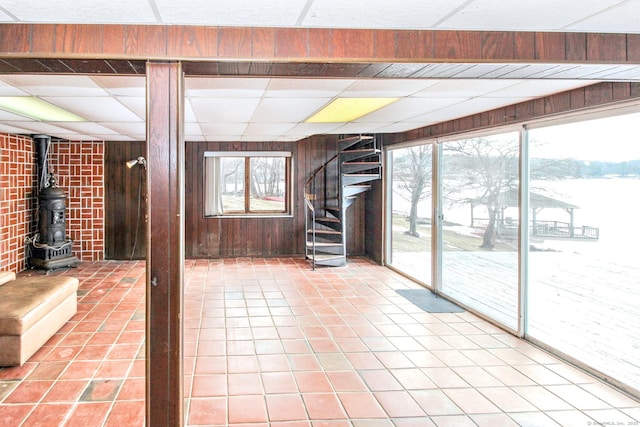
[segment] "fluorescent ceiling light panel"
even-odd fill
[[[86,119],[54,105],[35,97],[0,97],[0,108],[38,121],[57,122],[84,122]]]
[[[398,100],[400,98],[336,98],[312,116],[305,121],[308,123],[343,123],[350,122],[388,105]]]

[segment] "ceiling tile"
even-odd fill
[[[315,0],[312,4],[301,23],[303,26],[314,27],[351,28],[373,28],[422,29],[429,28],[468,0],[404,0],[400,3],[384,0],[351,1],[337,0]]]
[[[591,32],[605,32],[636,33],[640,32],[640,4],[636,1],[604,2],[608,4],[617,3],[598,13],[584,18],[565,27],[564,30]],[[582,3],[578,6],[582,8]]]
[[[295,26],[299,16],[305,7],[307,0],[279,0],[276,4],[259,0],[191,0],[188,5],[174,0],[154,0],[159,10],[162,22],[218,26]]]
[[[620,0],[565,0],[560,2],[555,0],[517,1],[497,2],[493,0],[474,0],[440,23],[437,28],[446,29],[452,29],[459,28],[481,30],[480,29],[533,31],[546,30],[561,30],[576,21],[600,12],[613,5],[620,2]]]
[[[204,123],[209,122],[213,123],[230,122],[242,122],[246,123],[250,121],[260,100],[255,98],[191,98],[190,103],[194,109],[197,120]]]
[[[34,0],[25,1],[17,0],[2,0],[2,6],[19,20],[29,22],[43,22],[86,23],[158,23],[148,1],[134,0],[112,0],[108,1],[88,0],[68,0],[64,1]]]
[[[370,79],[366,80],[361,80],[354,83],[345,90],[340,96],[349,97],[401,97],[408,96],[421,91],[438,83],[440,80],[398,79]]]
[[[295,123],[250,123],[244,132],[244,136],[263,136],[280,135],[285,134],[291,129],[295,126]]]
[[[144,98],[146,91],[146,82],[144,76],[108,76],[102,75],[100,76],[91,76],[91,79],[99,86],[105,89],[110,95],[115,96],[140,97]]]
[[[108,95],[106,91],[95,83],[92,79],[87,76],[71,75],[54,75],[50,74],[28,75],[16,75],[4,75],[1,79],[8,83],[21,88],[25,92],[31,95],[38,96],[81,96],[85,97],[94,96],[103,96]]]
[[[463,98],[403,98],[389,105],[362,117],[354,121],[358,123],[372,123],[378,121],[382,123],[392,123],[407,120],[420,114],[447,106],[454,103],[458,103],[464,100]]]
[[[186,90],[185,92],[187,97],[203,97],[207,98],[211,97],[228,98],[232,97],[237,98],[258,98],[263,96],[265,90],[269,84],[269,79],[263,78],[215,78],[194,77],[187,78],[185,84]]]
[[[271,79],[265,93],[265,97],[276,97],[299,98],[303,97],[316,98],[328,98],[333,97],[353,84],[357,80],[347,79]]]
[[[470,79],[451,79],[447,80],[442,80],[424,90],[414,94],[413,97],[446,98],[469,98],[483,95],[501,89],[512,86],[518,82],[513,80],[492,80]]]
[[[251,120],[255,122],[296,122],[303,121],[329,102],[330,98],[266,98],[261,100]]]
[[[92,121],[105,122],[114,121],[118,122],[137,121],[144,120],[144,116],[140,117],[111,97],[46,97],[45,100],[51,103]]]
[[[248,123],[205,123],[207,122],[199,124],[202,131],[202,133],[208,137],[214,135],[242,135],[247,127]]]

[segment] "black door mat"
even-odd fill
[[[457,305],[445,299],[438,296],[428,289],[398,289],[396,292],[426,312],[431,313],[458,313],[466,311]]]

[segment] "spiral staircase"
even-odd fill
[[[360,194],[371,189],[371,182],[381,179],[381,150],[378,146],[375,137],[370,135],[358,135],[338,139],[338,153],[316,170],[305,184],[305,196],[306,214],[305,218],[306,236],[305,256],[311,263],[314,270],[316,266],[342,266],[346,264],[346,238],[347,234],[346,211]]]

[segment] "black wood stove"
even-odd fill
[[[66,237],[66,201],[67,197],[62,189],[58,188],[53,173],[48,172],[47,157],[48,149],[50,142],[50,137],[45,135],[35,135],[33,139],[38,149],[38,162],[40,178],[38,201],[38,234],[30,242],[30,251],[31,255],[28,261],[31,266],[48,270],[65,267],[77,267],[78,259],[72,253],[72,240]]]

